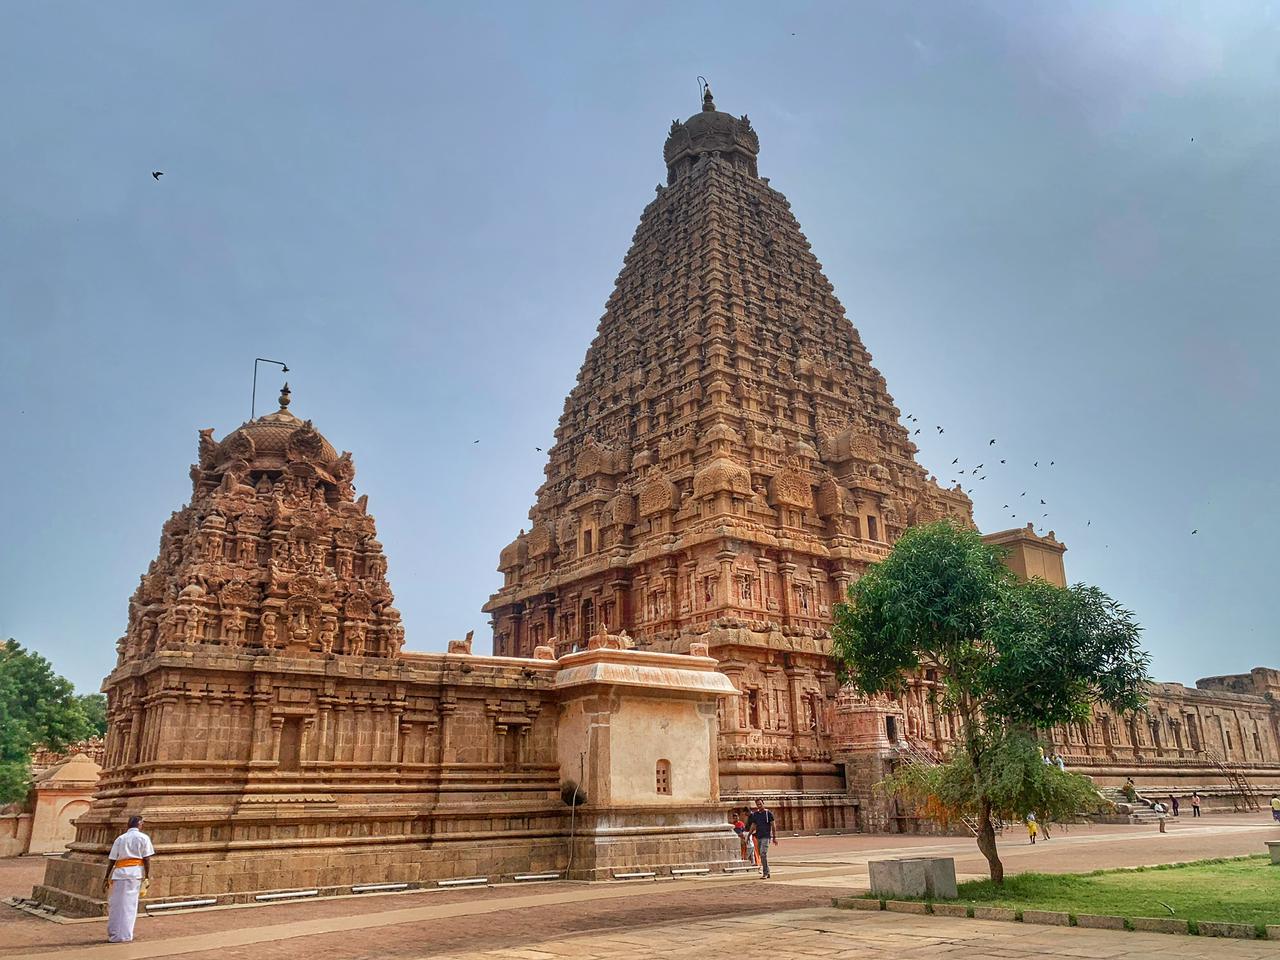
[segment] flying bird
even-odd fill
[[[1091,526],[1091,521],[1087,521],[1086,527]]]
[[[1193,535],[1199,534],[1198,533],[1198,527],[1197,529],[1193,529],[1192,534]]]
[[[958,457],[954,459],[953,458],[952,465],[954,465],[958,463]]]
[[[1003,459],[1001,459],[1000,462],[1001,464],[1005,464],[1007,462]]]
[[[1004,509],[1009,509],[1009,505],[1007,504],[1006,504],[1001,507]]]
[[[1026,492],[1025,491],[1020,494],[1021,497],[1025,497],[1026,496]]]
[[[542,452],[542,448],[540,447],[535,447],[535,450],[539,452]]]
[[[913,436],[914,435],[919,435],[921,431],[920,430],[918,427],[914,432]]]
[[[1046,505],[1046,503],[1042,498],[1040,501],[1041,506],[1042,505]]]
[[[1055,463],[1056,462],[1051,460],[1050,462],[1050,466],[1053,466]]]
[[[478,439],[477,439],[473,441],[473,444],[477,444],[481,441]]]
[[[164,175],[163,171],[153,171],[151,175],[152,175],[154,179],[158,181],[160,177]]]
[[[984,480],[986,479],[985,475],[984,475],[979,478],[980,480]]]
[[[980,469],[985,465],[981,463],[974,469]]]
[[[1037,461],[1033,463],[1034,468],[1035,467],[1038,467],[1038,461]]]
[[[992,438],[994,439],[989,440],[989,445],[993,445],[996,443],[996,439]]]

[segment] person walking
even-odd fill
[[[127,830],[115,839],[108,856],[109,860],[104,878],[104,887],[109,891],[108,930],[108,942],[132,942],[139,898],[144,884],[149,880],[149,860],[155,853],[151,838],[140,829],[145,819],[141,815],[130,816]]]
[[[1177,817],[1180,815],[1180,802],[1179,797],[1175,795],[1171,795],[1169,805],[1172,816]]]
[[[1193,818],[1199,818],[1201,815],[1201,799],[1198,792],[1193,792],[1191,798],[1192,814]]]
[[[1270,804],[1274,820],[1278,823],[1280,823],[1280,795],[1273,794]]]
[[[775,819],[773,813],[765,808],[763,800],[757,799],[755,810],[749,815],[749,829],[756,843],[760,863],[762,879],[770,879],[770,872],[768,858],[768,851],[770,844],[776,843]]]
[[[1038,824],[1034,813],[1030,812],[1026,816],[1025,820],[1029,836],[1029,842],[1033,845],[1036,843],[1038,831]]]

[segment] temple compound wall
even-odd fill
[[[246,424],[219,443],[202,431],[191,502],[164,524],[160,551],[132,599],[116,668],[107,678],[108,730],[97,796],[77,819],[70,853],[50,861],[37,897],[69,914],[101,913],[104,856],[131,814],[143,814],[158,851],[148,898],[244,899],[265,891],[312,888],[335,893],[363,884],[548,873],[598,880],[619,871],[700,865],[717,868],[736,858],[736,842],[723,814],[714,762],[717,703],[736,693],[702,646],[682,656],[633,649],[628,637],[599,630],[576,652],[559,657],[547,646],[522,657],[473,657],[470,639],[452,642],[445,655],[406,652],[372,516],[354,494],[352,460],[287,411],[287,391],[278,411]],[[582,801],[572,813],[562,794],[572,779]]]

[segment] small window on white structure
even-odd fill
[[[661,759],[656,763],[656,792],[661,795],[671,795],[671,766],[669,760]]]

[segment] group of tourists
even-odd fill
[[[1130,802],[1147,804],[1154,812],[1179,817],[1181,808],[1181,797],[1175,794],[1170,794],[1166,800],[1152,800],[1138,794],[1133,778],[1128,777],[1121,792]],[[1202,799],[1197,791],[1193,791],[1189,800],[1193,818],[1197,818],[1201,816]]]
[[[769,879],[768,849],[771,844],[776,843],[776,831],[774,814],[766,809],[762,799],[755,800],[755,809],[746,808],[732,813],[734,831],[739,838],[741,859],[760,868],[762,879]]]

